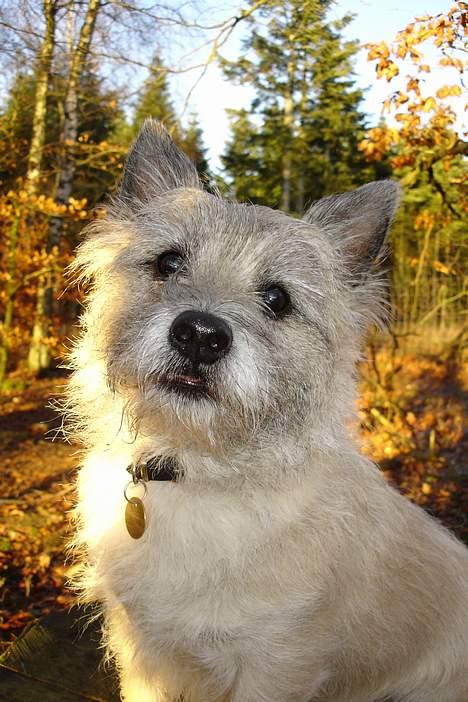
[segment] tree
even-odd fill
[[[13,84],[11,94],[2,117],[0,135],[0,169],[5,175],[0,186],[0,231],[6,233],[0,249],[0,308],[8,313],[2,324],[3,349],[8,343],[8,355],[3,351],[4,373],[8,359],[21,354],[23,348],[29,346],[31,321],[35,316],[38,282],[46,277],[55,291],[61,287],[61,270],[69,262],[86,210],[87,203],[93,206],[102,199],[104,190],[108,190],[114,185],[123,164],[126,148],[115,141],[115,134],[123,118],[115,91],[109,91],[94,73],[84,75],[80,88],[77,140],[74,156],[75,170],[73,195],[64,206],[43,195],[29,196],[24,188],[28,154],[32,133],[32,109],[35,93],[34,75],[19,75]],[[56,73],[50,81],[46,120],[46,144],[42,159],[41,190],[53,191],[54,169],[60,130],[58,118],[60,98],[63,93],[64,78]],[[63,309],[52,309],[52,316],[47,316],[47,337],[43,343],[52,350],[56,350],[58,341],[57,328],[66,324],[71,310],[66,295],[60,303]],[[56,247],[47,252],[46,245],[51,217],[61,217],[63,232],[60,249]],[[14,269],[9,261],[8,251],[4,246],[10,241],[11,231],[16,231]]]
[[[271,119],[265,112],[263,123],[260,127],[255,124],[249,111],[245,110],[229,110],[232,136],[222,160],[226,171],[232,180],[236,197],[243,200],[278,206],[281,200],[281,172],[282,164],[281,141],[278,137],[278,129],[274,129],[280,121],[273,112]]]
[[[462,96],[464,65],[460,57],[464,51],[464,29],[466,22],[466,3],[458,2],[443,14],[419,16],[399,33],[390,45],[384,42],[368,45],[368,59],[376,62],[377,79],[386,80],[390,85],[389,97],[384,102],[383,111],[390,114],[393,120],[369,131],[360,147],[370,163],[386,157],[404,186],[403,212],[393,232],[396,265],[394,269],[394,294],[399,323],[405,332],[420,323],[438,324],[442,328],[457,324],[466,303],[467,290],[466,263],[463,258],[466,241],[465,157],[468,152],[467,145],[457,127],[456,100]],[[424,77],[436,67],[447,73],[447,82],[434,93],[430,92]]]
[[[186,10],[175,3],[168,6],[138,2],[123,3],[98,0],[21,0],[21,12],[14,4],[0,0],[0,60],[3,74],[13,78],[13,91],[0,119],[0,283],[0,305],[2,309],[0,353],[0,377],[23,362],[29,346],[29,366],[35,373],[49,365],[52,350],[57,351],[61,333],[68,320],[63,304],[52,300],[60,286],[61,274],[76,241],[77,223],[87,216],[87,207],[100,201],[120,170],[131,136],[131,128],[119,106],[134,94],[135,84],[128,85],[128,66],[146,66],[146,54],[141,51],[142,42],[147,48],[149,35],[159,44],[163,28],[207,36],[207,58],[198,66],[182,66],[180,70],[199,69],[201,78],[219,49],[238,25],[268,0],[258,0],[247,10],[242,10],[214,25],[202,26],[192,14],[189,22],[184,16]],[[185,144],[202,171],[206,171],[206,159],[198,125],[191,123],[186,132],[175,119],[176,139]],[[118,87],[113,94],[103,84],[111,74]],[[169,72],[159,61],[160,78],[163,84]],[[161,96],[166,87],[159,85]]]
[[[206,177],[209,172],[208,163],[206,159],[206,150],[203,145],[202,131],[198,124],[196,116],[192,114],[187,128],[185,130],[178,118],[171,99],[168,73],[158,53],[153,60],[150,73],[143,85],[136,105],[132,127],[132,136],[136,137],[145,119],[150,117],[161,121],[169,131],[176,144],[185,151],[195,164],[200,175]]]
[[[53,0],[43,0],[43,6],[45,29],[38,55],[36,71],[34,106],[31,135],[24,181],[25,194],[30,200],[34,200],[39,191],[41,176],[41,169],[46,130],[47,99],[55,44],[55,38],[57,3]],[[2,326],[2,338],[0,342],[0,383],[2,383],[7,369],[9,348],[9,337],[12,325],[15,299],[18,286],[17,281],[17,255],[19,228],[22,215],[22,207],[13,210],[13,216],[9,227],[7,253],[7,277],[5,311]]]
[[[180,128],[172,102],[170,95],[170,91],[168,79],[168,73],[159,54],[154,57],[150,70],[150,73],[143,85],[136,105],[133,122],[133,136],[136,137],[145,119],[151,117],[161,121],[176,140],[179,136]]]
[[[369,168],[357,147],[364,133],[365,119],[360,107],[362,92],[354,84],[351,60],[359,48],[356,42],[345,42],[340,35],[352,18],[349,14],[337,21],[330,22],[326,16],[332,0],[288,0],[280,3],[276,0],[268,0],[250,20],[251,32],[245,43],[242,58],[234,62],[223,61],[225,72],[229,79],[254,87],[256,94],[251,106],[249,119],[244,111],[231,111],[232,127],[235,137],[230,140],[224,159],[225,168],[231,176],[237,193],[250,191],[242,172],[250,172],[252,198],[274,206],[280,202],[283,210],[299,212],[307,201],[331,192],[352,187],[369,179]],[[242,131],[246,150],[241,149],[237,140]]]
[[[75,162],[71,152],[77,141],[78,129],[78,104],[79,88],[86,66],[97,18],[101,5],[101,0],[88,0],[84,17],[75,44],[71,46],[69,58],[69,67],[63,103],[63,117],[60,143],[61,147],[57,167],[56,189],[55,197],[59,205],[66,205],[72,192],[75,169]],[[45,277],[38,283],[36,312],[28,358],[29,369],[35,372],[50,366],[50,355],[48,346],[44,341],[47,334],[47,319],[51,315],[53,290],[50,281]],[[46,250],[49,254],[54,248],[59,246],[63,221],[62,217],[52,216],[46,243]]]
[[[7,192],[11,189],[16,187],[17,178],[22,178],[26,175],[27,163],[31,140],[33,123],[34,102],[36,91],[36,83],[33,73],[20,73],[16,75],[3,111],[0,114],[0,191]],[[44,152],[41,160],[44,160]]]
[[[25,180],[27,193],[33,196],[38,192],[41,172],[42,155],[45,141],[47,100],[48,91],[55,45],[56,15],[58,4],[55,0],[44,0],[43,7],[45,22],[45,31],[39,56],[36,74],[36,88],[32,134],[28,157],[28,162]]]
[[[104,79],[98,77],[94,71],[89,70],[82,76],[78,105],[78,117],[77,138],[73,156],[75,168],[73,183],[73,195],[79,199],[86,198],[89,207],[94,208],[115,185],[122,170],[128,144],[123,135],[129,128],[116,90],[107,88]]]
[[[207,158],[207,151],[203,143],[203,138],[202,131],[199,125],[196,115],[192,114],[189,121],[188,127],[184,130],[179,144],[184,151],[194,163],[201,178],[207,183],[209,182],[210,174]]]

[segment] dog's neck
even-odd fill
[[[183,448],[162,444],[159,437],[152,442],[147,436],[143,446],[137,442],[133,454],[134,465],[149,468],[147,480],[171,481],[188,487],[190,485],[209,490],[225,489],[228,484],[231,491],[247,487],[255,487],[276,489],[285,483],[292,484],[301,480],[301,476],[310,471],[310,465],[318,466],[327,461],[331,454],[336,454],[337,450],[329,446],[314,446],[306,437],[282,435],[273,445],[256,442],[230,447],[229,452],[218,450],[208,451],[197,447]],[[342,454],[343,444],[339,453]]]

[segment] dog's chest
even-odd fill
[[[255,569],[256,558],[263,538],[257,520],[229,501],[221,502],[204,497],[185,499],[169,486],[149,485],[148,494],[144,501],[147,521],[146,531],[142,539],[134,540],[126,533],[123,523],[123,515],[103,537],[98,564],[100,580],[111,597],[124,604],[130,619],[134,621],[137,627],[154,637],[153,644],[174,645],[176,639],[206,646],[229,640],[248,625],[258,584]],[[254,586],[245,588],[247,581]]]
[[[274,620],[282,620],[282,625],[295,616],[289,591],[283,587],[278,574],[281,568],[270,530],[259,522],[258,515],[229,499],[212,499],[206,496],[187,499],[169,485],[149,487],[145,504],[147,515],[147,529],[142,540],[133,540],[125,532],[122,518],[105,536],[99,564],[100,579],[104,586],[104,598],[122,603],[130,623],[144,641],[145,650],[175,650],[205,657],[236,646],[236,642],[245,641],[272,627]]]

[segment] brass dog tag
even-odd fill
[[[139,539],[144,534],[145,528],[145,513],[143,503],[141,499],[137,497],[132,497],[127,500],[125,512],[125,522],[127,530],[130,536],[135,539]]]

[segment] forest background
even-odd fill
[[[462,461],[468,445],[462,419],[467,386],[466,365],[466,144],[461,125],[467,4],[459,1],[432,15],[419,14],[389,42],[366,45],[368,59],[375,67],[375,78],[387,87],[381,118],[375,124],[363,109],[364,94],[352,71],[360,45],[344,36],[353,18],[330,0],[247,0],[231,15],[209,23],[195,2],[158,4],[148,0],[0,0],[0,60],[8,91],[0,111],[0,454],[2,460],[0,506],[0,627],[7,639],[33,617],[71,602],[65,588],[64,546],[68,527],[66,511],[73,503],[72,477],[77,463],[76,448],[59,439],[53,444],[43,436],[55,425],[46,402],[67,379],[61,367],[75,332],[83,291],[76,289],[64,275],[86,223],[96,217],[119,180],[128,149],[145,116],[160,118],[195,164],[208,189],[215,187],[228,196],[281,208],[298,217],[313,200],[381,178],[398,179],[405,193],[391,236],[390,274],[392,311],[387,332],[373,330],[368,341],[358,410],[364,447],[408,496],[437,515],[463,538],[468,535],[466,469]],[[229,109],[230,132],[221,158],[222,170],[210,168],[201,125],[191,109],[191,90],[177,110],[172,96],[173,76],[193,72],[193,85],[204,80],[208,65],[217,62],[231,86],[248,85],[252,99],[248,109]],[[238,58],[226,58],[223,49],[236,31],[242,34],[242,49]],[[173,40],[188,46],[183,63],[174,64],[167,47]],[[429,78],[435,72],[447,76],[435,91]],[[136,71],[146,77],[142,83],[132,79]],[[208,50],[200,62],[197,46]]]

